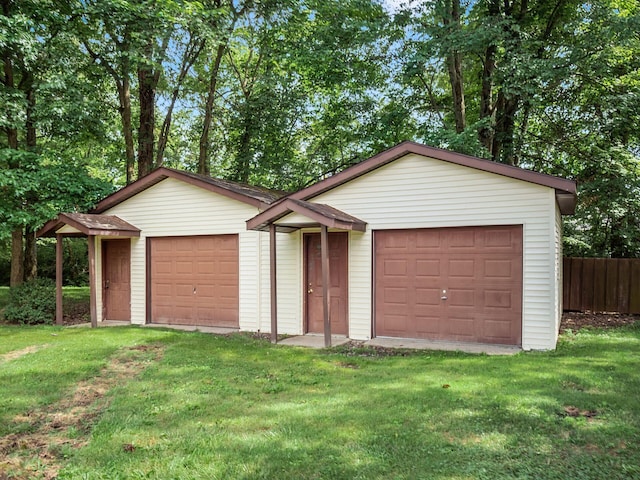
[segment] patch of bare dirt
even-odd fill
[[[398,348],[392,348],[375,345],[363,345],[362,341],[349,340],[349,342],[333,348],[332,351],[337,351],[348,356],[371,357],[403,356],[409,356],[419,351],[415,350],[410,350]]]
[[[34,345],[18,350],[11,351],[7,353],[0,356],[0,361],[9,361],[14,360],[28,354],[37,352],[39,350],[48,346],[49,345]]]
[[[54,480],[60,468],[59,453],[63,447],[80,448],[86,443],[86,438],[97,418],[104,410],[108,404],[107,394],[113,387],[121,385],[139,374],[151,363],[161,358],[164,348],[159,345],[142,345],[119,350],[108,363],[95,377],[78,383],[74,391],[55,404],[17,416],[12,420],[18,424],[28,424],[29,432],[10,434],[0,438],[0,478]]]
[[[592,418],[597,416],[598,412],[594,410],[587,410],[578,408],[574,406],[565,406],[563,409],[562,415],[577,418],[577,417]]]
[[[565,312],[563,315],[560,330],[562,334],[565,330],[577,331],[583,328],[591,327],[600,328],[613,328],[630,325],[640,320],[640,315],[633,315],[614,313],[573,312]]]
[[[90,307],[89,302],[69,302],[64,305],[63,318],[63,325],[75,325],[90,322]]]

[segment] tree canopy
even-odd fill
[[[122,186],[164,164],[209,175],[293,191],[406,139],[578,180],[580,197],[577,215],[565,221],[565,248],[569,255],[639,257],[640,251],[640,6],[636,0],[453,0],[415,1],[400,5],[372,0],[0,0],[0,100],[0,174],[2,241],[11,241],[16,264],[15,282],[32,272],[33,231],[58,209],[84,209],[110,189]]]

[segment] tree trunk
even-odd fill
[[[145,58],[138,66],[138,79],[140,118],[138,134],[138,179],[153,171],[154,166],[155,134],[155,95],[158,82],[160,77],[161,67],[154,69],[154,48],[155,40],[152,36],[146,44],[144,53]],[[168,47],[171,36],[170,30],[164,36],[156,57],[156,64],[161,65]]]
[[[37,146],[37,136],[34,115],[36,100],[33,85],[33,76],[29,72],[25,83],[27,103],[26,112],[26,142],[27,150],[34,152]],[[26,226],[24,234],[24,256],[23,260],[24,270],[24,278],[27,282],[37,277],[37,252],[36,233],[32,226]],[[32,204],[39,200],[32,198],[26,198],[26,202]]]
[[[11,238],[11,255],[10,286],[12,287],[21,284],[24,278],[23,265],[23,232],[21,227],[17,227],[12,231]],[[9,90],[15,87],[12,57],[7,50],[3,56],[3,64],[4,84]],[[8,124],[5,129],[7,137],[7,144],[8,148],[18,150],[18,132],[14,125],[12,125],[13,116],[10,112],[8,115]],[[4,16],[10,17],[10,0],[2,0],[2,11]],[[13,158],[9,163],[9,168],[18,168],[19,166]]]
[[[10,286],[13,287],[22,284],[24,279],[23,260],[23,228],[18,228],[12,231],[11,265],[10,282]]]
[[[132,122],[131,97],[130,84],[128,73],[125,73],[118,84],[118,88],[121,118],[125,143],[126,179],[126,183],[129,184],[134,180],[135,170],[135,157],[134,142]]]
[[[455,48],[451,48],[446,58],[447,67],[451,86],[456,130],[457,134],[463,132],[466,126],[466,114],[462,66],[462,56],[459,50]],[[450,17],[445,16],[444,21],[445,25],[452,23],[455,31],[460,31],[460,0],[451,0],[450,9],[447,13]]]
[[[24,240],[25,238],[24,247],[24,279],[27,281],[31,280],[37,277],[37,251],[36,232],[31,227],[27,227],[25,230]]]
[[[210,174],[210,164],[208,156],[209,140],[209,136],[213,115],[213,110],[217,85],[218,75],[222,58],[226,49],[226,43],[218,45],[216,56],[210,74],[209,86],[205,108],[204,116],[203,127],[199,143],[198,173],[209,176]]]
[[[172,119],[172,114],[182,85],[189,71],[199,56],[204,46],[204,41],[191,37],[190,41],[184,53],[178,78],[174,89],[172,92],[170,103],[159,134],[155,166],[158,167],[162,165],[164,158],[164,154],[168,141]]]
[[[478,134],[480,143],[492,154],[493,138],[494,107],[493,104],[493,76],[496,64],[495,59],[497,48],[496,44],[490,44],[485,50],[483,70],[481,82],[481,92],[480,113],[479,117],[481,120],[486,119],[486,124],[480,128]],[[493,21],[496,20],[500,13],[500,5],[499,0],[491,0],[488,5],[489,20]]]
[[[251,150],[250,146],[251,140],[251,129],[252,113],[250,107],[247,107],[243,124],[243,131],[238,148],[238,153],[236,161],[236,172],[234,180],[239,182],[248,183],[251,165]]]
[[[518,98],[514,97],[507,98],[502,91],[499,91],[496,107],[496,115],[495,132],[492,147],[492,160],[511,165],[515,163],[514,141],[515,123],[515,116],[517,112],[519,103]]]
[[[146,65],[138,67],[139,101],[139,106],[140,110],[139,117],[138,146],[138,178],[141,178],[151,172],[154,159],[154,143],[155,137],[154,133],[155,121],[155,86],[153,80],[154,75],[151,67]]]

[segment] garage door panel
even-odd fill
[[[461,314],[453,315],[449,317],[448,322],[443,325],[442,333],[445,335],[441,339],[451,339],[461,341],[465,341],[467,340],[472,341],[477,335],[477,330],[476,332],[477,325],[475,321],[467,316],[466,311]]]
[[[441,336],[439,318],[431,315],[416,315],[413,320],[414,324],[411,330],[413,337],[423,337],[427,336],[430,338],[437,338]],[[398,332],[398,336],[404,334],[404,332]]]
[[[476,297],[476,289],[465,289],[455,288],[447,290],[446,294],[447,300],[441,300],[438,304],[446,302],[450,307],[474,307],[478,303]]]
[[[431,308],[440,304],[441,300],[440,298],[441,294],[440,290],[437,288],[415,288],[415,302],[416,308],[421,306],[425,306]]]
[[[514,305],[515,301],[513,293],[511,290],[490,290],[488,289],[484,291],[484,304],[487,310],[492,309],[512,309]]]
[[[456,279],[456,277],[460,277],[466,280],[475,278],[477,274],[476,271],[476,260],[472,259],[462,259],[458,260],[450,260],[448,263],[448,270],[449,278]]]
[[[160,261],[160,260],[156,262],[156,272],[159,274],[171,274],[172,272],[172,263],[168,261]]]
[[[513,260],[509,259],[486,259],[483,264],[483,276],[488,279],[502,279],[508,281],[512,279],[515,272],[516,267]]]
[[[390,314],[385,317],[385,327],[388,331],[393,332],[404,332],[408,328],[409,320],[407,315],[395,314]]]
[[[453,230],[448,233],[448,237],[446,242],[446,246],[449,250],[453,251],[460,250],[467,250],[474,247],[477,243],[475,234],[469,235],[467,231],[461,230]]]
[[[415,263],[416,272],[416,276],[427,277],[440,277],[440,259],[424,259],[416,258]]]
[[[175,239],[174,248],[176,252],[181,252],[185,253],[189,256],[193,256],[194,247],[194,243],[192,239],[184,237]]]
[[[201,260],[196,263],[196,270],[199,275],[215,275],[216,271],[216,263],[213,261],[209,261]]]
[[[522,287],[522,226],[494,226],[428,229],[375,231],[374,236],[375,253],[374,278],[374,310],[376,335],[458,340],[521,345]],[[397,316],[401,312],[405,319],[403,330],[396,321],[387,320],[389,316]],[[398,250],[398,245],[406,246],[404,251]],[[387,245],[394,246],[392,251]],[[407,267],[400,269],[401,264]]]
[[[239,282],[238,253],[238,235],[218,235],[216,236],[174,237],[154,238],[150,239],[151,270],[151,321],[155,323],[168,323],[209,326],[238,326]]]
[[[388,287],[384,289],[384,303],[391,305],[399,305],[403,307],[407,305],[408,299],[408,293],[407,288],[390,288]]]
[[[408,261],[405,259],[397,259],[391,258],[384,261],[384,274],[387,276],[397,275],[400,276],[405,276],[408,271]]]

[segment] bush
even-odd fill
[[[4,311],[4,316],[7,321],[24,325],[35,324],[52,324],[55,317],[56,303],[55,282],[49,279],[39,278],[11,288],[9,294],[9,302]]]

